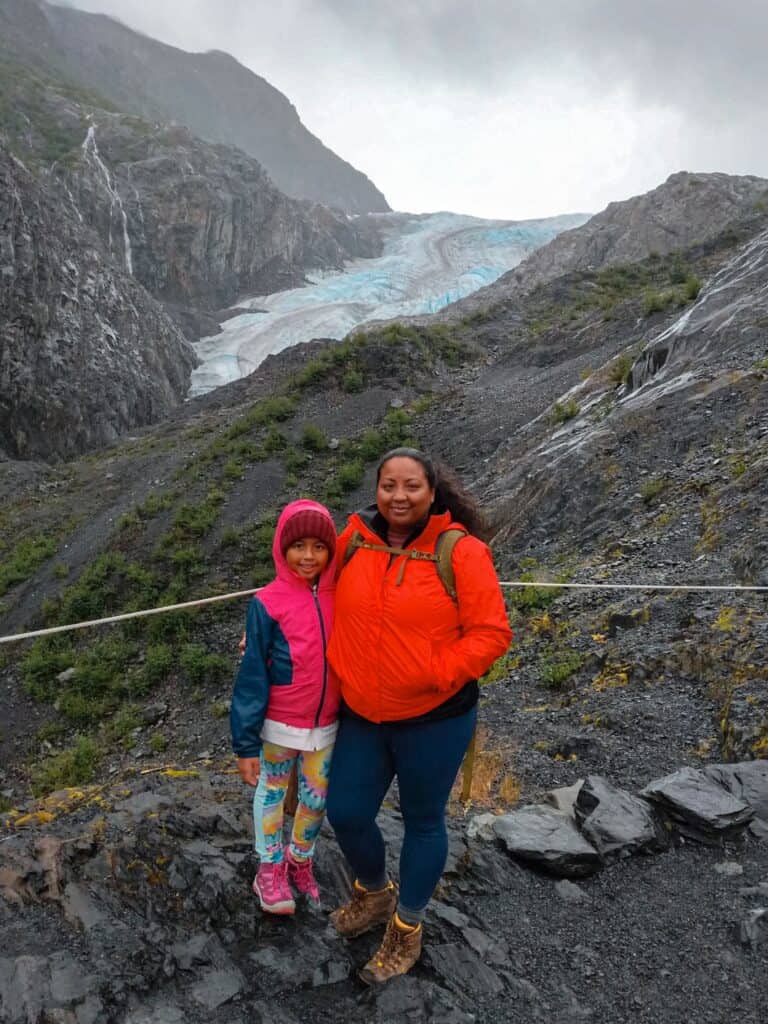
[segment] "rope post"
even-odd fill
[[[471,798],[472,785],[476,751],[477,726],[474,728],[463,762],[462,771],[462,781],[461,800],[464,805],[468,804]]]

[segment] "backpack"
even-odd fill
[[[466,530],[453,528],[443,531],[438,537],[434,553],[410,549],[395,548],[382,544],[375,544],[365,541],[362,534],[357,530],[352,534],[345,550],[344,557],[338,571],[339,576],[359,548],[370,550],[384,551],[396,556],[404,556],[396,582],[400,586],[408,560],[420,560],[434,562],[440,580],[446,592],[453,602],[457,604],[457,595],[455,581],[455,575],[452,564],[452,553],[457,542],[466,535]]]

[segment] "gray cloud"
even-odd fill
[[[678,168],[768,174],[768,133],[765,129],[765,41],[768,37],[768,2],[747,0],[731,5],[713,0],[391,0],[284,0],[279,4],[258,0],[80,0],[78,6],[119,16],[131,26],[187,49],[225,49],[284,91],[297,106],[307,125],[343,156],[362,167],[386,192],[405,188],[404,147],[409,147],[415,176],[427,170],[434,178],[434,196],[450,194],[450,175],[465,177],[452,207],[488,213],[493,193],[504,188],[499,165],[508,166],[508,197],[494,206],[501,216],[526,189],[530,195],[513,209],[547,213],[542,204],[552,193],[552,182],[536,196],[537,172],[520,166],[522,145],[526,160],[559,161],[566,181],[553,200],[556,209],[589,209],[651,186]],[[452,154],[444,134],[454,132],[454,141],[477,166],[475,186]],[[412,208],[424,199],[413,197],[393,200]],[[616,132],[623,117],[628,130]],[[603,117],[604,133],[594,126]]]

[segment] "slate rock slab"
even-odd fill
[[[430,943],[425,946],[423,957],[447,987],[458,994],[464,993],[479,996],[500,994],[504,989],[504,983],[496,972],[481,960],[473,950],[459,943]]]
[[[742,944],[754,950],[760,945],[768,942],[768,908],[758,908],[750,911],[739,926],[739,937]]]
[[[411,1022],[422,1024],[476,1024],[477,1019],[473,1014],[465,1012],[450,993],[431,983],[422,981],[410,974],[395,979],[373,990],[371,995],[375,1001],[375,1024],[405,1024]],[[360,1014],[360,1020],[369,1019]]]
[[[755,818],[750,825],[750,831],[762,838],[768,838],[768,761],[758,760],[730,764],[710,765],[703,770],[706,777],[724,788],[735,797],[742,800],[751,806],[755,813]]]
[[[533,863],[559,876],[566,877],[585,877],[599,870],[601,866],[601,858],[596,849],[581,835],[571,819],[554,809],[539,805],[532,805],[498,818],[495,827],[496,834],[505,845],[508,852],[514,856]]]
[[[597,850],[606,863],[627,857],[639,852],[655,852],[666,847],[668,842],[661,825],[648,802],[626,791],[614,786],[603,777],[596,775],[589,775],[579,790],[574,809],[575,816],[583,835]]]
[[[706,776],[704,772],[690,767],[685,767],[659,780],[653,781],[641,791],[640,795],[650,800],[664,810],[680,833],[696,841],[707,843],[717,842],[745,829],[754,816],[754,809],[742,799],[736,797]]]

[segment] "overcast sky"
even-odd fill
[[[768,175],[767,0],[474,0],[160,0],[76,0],[81,9],[107,13],[160,40],[191,50],[225,49],[290,97],[306,126],[338,154],[369,175],[395,209],[419,212],[444,209],[490,217],[516,218],[601,210],[608,202],[648,190],[679,169]]]

